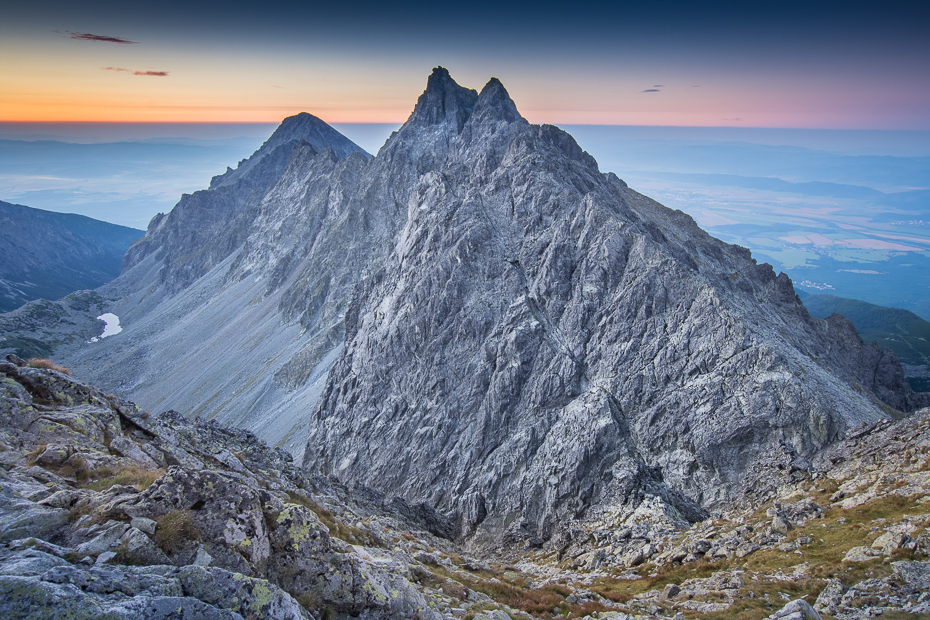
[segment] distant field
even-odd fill
[[[602,170],[614,171],[633,188],[671,207],[689,213],[705,230],[725,241],[748,247],[759,262],[768,262],[791,277],[797,289],[811,293],[826,293],[909,310],[930,320],[930,132],[811,131],[720,128],[622,128],[582,126],[570,128],[583,145],[598,161]]]

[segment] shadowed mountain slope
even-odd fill
[[[915,391],[930,391],[930,322],[924,320],[910,311],[876,305],[853,299],[848,299],[831,295],[811,295],[803,298],[805,307],[816,317],[826,318],[835,313],[843,315],[852,322],[863,339],[868,342],[874,340],[881,346],[892,349],[901,361],[907,379]]]
[[[142,236],[142,231],[92,219],[81,215],[56,213],[0,201],[0,312],[10,311],[29,301],[40,298],[55,300],[77,290],[95,288],[119,276],[121,258],[131,243]]]

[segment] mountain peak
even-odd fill
[[[435,67],[428,79],[426,89],[419,98],[408,123],[419,125],[431,125],[446,124],[453,128],[455,132],[459,133],[473,111],[478,95],[475,90],[462,87],[455,82],[450,75],[448,70],[442,67]]]
[[[332,148],[337,157],[344,157],[355,152],[367,155],[365,151],[356,145],[325,122],[317,117],[306,112],[301,112],[295,115],[285,118],[259,151],[267,153],[284,144],[304,140],[318,150]]]
[[[523,120],[508,92],[498,78],[492,77],[484,87],[479,95],[475,108],[475,114],[483,120],[487,118],[512,122]]]
[[[284,119],[265,143],[247,159],[242,161],[236,169],[213,178],[210,187],[214,188],[231,183],[243,177],[260,161],[279,147],[290,144],[292,146],[302,141],[309,143],[315,150],[322,151],[330,147],[338,158],[347,157],[354,153],[359,153],[367,157],[368,153],[318,117],[306,112],[301,112]]]

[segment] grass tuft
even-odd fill
[[[182,549],[188,542],[197,541],[200,537],[200,531],[196,528],[191,511],[183,509],[176,509],[161,517],[158,521],[155,532],[155,542],[165,552],[170,554]]]
[[[80,486],[84,488],[95,491],[104,491],[116,485],[127,485],[135,487],[137,490],[142,491],[149,487],[154,481],[163,476],[165,472],[161,470],[148,470],[138,466],[130,465],[119,469],[108,477],[103,477],[95,481],[86,483]]]
[[[68,368],[55,364],[52,360],[43,358],[30,358],[27,362],[28,367],[54,370],[70,376],[70,371]]]
[[[27,466],[31,466],[35,465],[38,457],[40,455],[44,452],[47,447],[47,444],[43,443],[40,444],[34,449],[25,455],[26,457],[26,462]]]
[[[105,466],[97,468],[91,468],[87,461],[79,454],[73,454],[58,468],[56,473],[63,478],[68,478],[76,480],[79,485],[83,485],[95,480],[112,476],[116,473],[110,466]]]

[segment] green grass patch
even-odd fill
[[[475,576],[466,577],[458,573],[451,574],[441,567],[430,567],[430,571],[438,579],[455,581],[462,586],[486,595],[499,604],[508,606],[544,620],[549,620],[556,617],[563,618],[580,618],[595,612],[609,611],[607,607],[597,602],[592,602],[581,604],[569,604],[565,599],[573,591],[569,587],[559,584],[548,584],[540,588],[531,588],[525,576],[510,567],[504,567],[503,572],[495,572],[495,577],[482,578]]]

